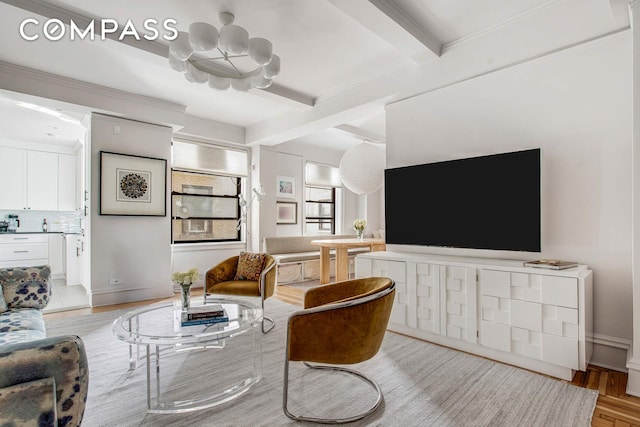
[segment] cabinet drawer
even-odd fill
[[[0,236],[0,244],[10,244],[33,243],[48,243],[48,235],[44,234],[4,234]]]
[[[19,244],[19,243],[8,245],[0,245],[0,261],[14,261],[36,259],[48,259],[48,243],[33,243]]]

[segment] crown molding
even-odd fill
[[[482,38],[495,31],[502,28],[513,24],[520,20],[533,15],[567,1],[569,0],[550,0],[537,6],[522,12],[507,19],[460,38],[444,44],[442,45],[441,55],[444,55],[455,49],[473,41]]]

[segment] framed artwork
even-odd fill
[[[276,195],[277,197],[286,198],[295,198],[295,178],[293,177],[281,176],[277,176]]]
[[[166,159],[162,159],[122,154],[100,151],[100,215],[166,216],[166,169],[167,163]]]
[[[276,202],[277,216],[277,224],[297,224],[297,202]]]

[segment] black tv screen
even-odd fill
[[[541,248],[540,155],[540,148],[522,151],[395,168],[385,169],[385,213],[386,243],[411,245],[539,252]]]

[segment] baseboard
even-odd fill
[[[631,352],[632,341],[626,339],[600,334],[594,334],[593,338],[594,350],[589,364],[622,372],[628,372],[627,360]]]
[[[95,307],[134,302],[153,299],[173,297],[174,292],[171,286],[148,286],[150,287],[131,288],[127,289],[94,291],[90,293],[91,306]]]

